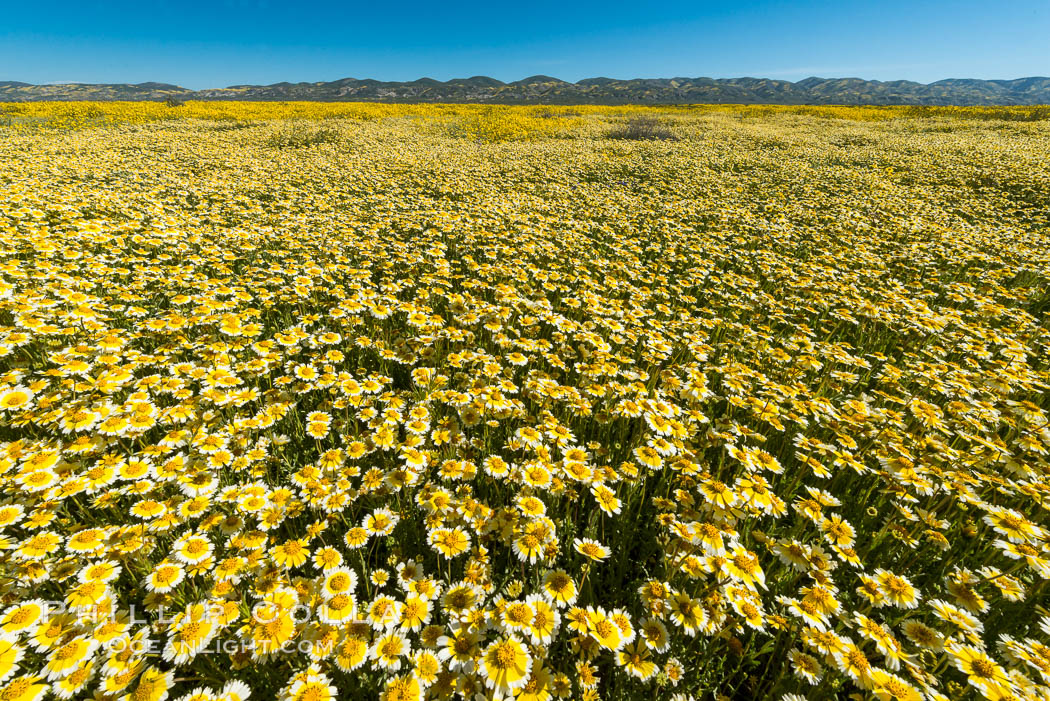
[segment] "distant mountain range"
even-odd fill
[[[728,103],[732,104],[1011,105],[1050,104],[1050,77],[1033,77],[1005,80],[949,79],[926,84],[909,81],[877,81],[854,78],[808,78],[795,82],[758,78],[711,79],[699,78],[634,79],[589,78],[572,83],[540,75],[508,83],[483,76],[441,82],[427,77],[405,83],[349,78],[328,82],[277,83],[270,85],[242,85],[193,91],[174,85],[153,82],[134,84],[60,84],[38,85],[16,82],[0,82],[0,101],[93,100],[273,100],[528,104],[671,104]]]

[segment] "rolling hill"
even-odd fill
[[[807,78],[796,82],[752,77],[724,79],[694,78],[629,79],[591,78],[572,83],[548,76],[538,75],[507,83],[484,75],[441,82],[427,77],[408,82],[387,82],[368,79],[345,78],[329,82],[276,83],[271,85],[240,85],[194,91],[171,84],[151,82],[134,84],[88,84],[80,83],[37,85],[13,81],[0,82],[0,101],[83,100],[250,100],[269,101],[278,100],[532,104],[677,104],[713,103],[754,104],[973,105],[1019,105],[1050,104],[1050,77],[1031,77],[1008,80],[948,79],[926,84],[909,81],[879,81],[856,78]]]

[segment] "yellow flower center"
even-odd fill
[[[310,685],[297,694],[297,701],[323,701],[329,697],[325,690],[316,685]]]
[[[860,650],[850,650],[846,656],[848,661],[849,667],[859,670],[865,670],[869,668],[869,662]]]
[[[995,666],[987,660],[979,658],[974,660],[971,665],[975,676],[983,678],[992,678],[995,674]]]
[[[22,608],[13,612],[8,619],[8,623],[20,626],[28,622],[33,618],[34,614],[32,610],[28,608]]]
[[[383,697],[384,701],[408,701],[414,698],[411,687],[411,680],[399,678],[390,682]]]
[[[16,701],[28,696],[33,683],[31,679],[24,678],[20,678],[10,682],[0,694],[0,700],[5,701]]]
[[[185,641],[194,640],[201,636],[203,626],[198,622],[189,622],[180,628],[179,635]]]
[[[178,571],[174,568],[168,567],[170,568],[163,568],[157,571],[155,575],[156,581],[161,584],[166,584],[174,580]]]
[[[55,654],[56,659],[64,661],[76,658],[79,655],[80,645],[79,641],[73,641],[61,647]]]
[[[514,664],[516,653],[513,644],[509,642],[502,642],[495,648],[493,656],[496,666],[502,669],[510,669]]]
[[[531,609],[527,604],[520,603],[510,605],[507,610],[507,620],[512,623],[522,625],[527,624],[533,619],[533,613]]]

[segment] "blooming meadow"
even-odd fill
[[[0,701],[79,698],[154,701],[512,699],[1044,699],[1050,697],[1050,423],[1050,125],[1019,110],[868,108],[509,108],[452,106],[197,103],[6,105],[0,122]],[[669,139],[610,139],[611,130],[638,113],[659,120]]]

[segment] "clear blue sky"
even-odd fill
[[[344,77],[408,80],[426,76],[442,80],[483,74],[507,81],[541,73],[573,81],[587,77],[768,77],[793,80],[809,76],[932,81],[948,77],[999,78],[1050,75],[1050,0],[921,0],[706,2],[702,0],[658,2],[499,2],[458,3],[375,0],[366,3],[259,0],[58,0],[31,2],[0,3],[0,79],[30,82],[169,82],[196,89],[234,84],[332,80]]]

